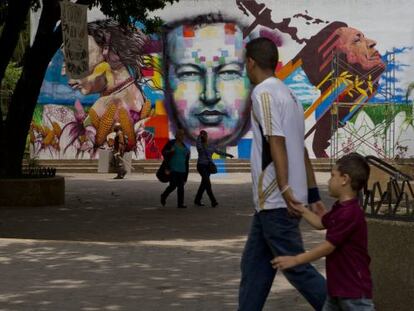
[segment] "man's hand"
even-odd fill
[[[299,264],[296,256],[278,256],[280,257],[276,257],[272,260],[271,261],[272,267],[275,269],[279,269],[283,270],[291,268]]]
[[[282,195],[287,205],[288,211],[289,214],[294,217],[299,217],[303,214],[300,212],[299,212],[303,206],[302,202],[298,201],[294,196],[291,188],[289,188],[285,191],[284,191]]]
[[[320,217],[324,216],[327,212],[327,210],[323,202],[321,201],[317,201],[317,202],[310,204],[310,207],[311,211]]]

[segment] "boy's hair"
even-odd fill
[[[370,168],[365,158],[361,155],[357,153],[351,153],[344,156],[336,162],[336,168],[342,175],[346,174],[350,176],[351,180],[351,186],[354,191],[359,192],[366,184],[368,180],[370,172]]]
[[[266,70],[270,70],[274,71],[278,63],[278,51],[277,47],[274,42],[267,38],[261,37],[249,41],[246,45],[246,57],[249,57],[253,59],[261,69]]]

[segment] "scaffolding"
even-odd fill
[[[395,130],[394,113],[396,100],[395,99],[395,52],[387,52],[384,57],[386,68],[383,74],[385,85],[377,90],[377,95],[383,97],[382,103],[372,103],[366,104],[364,100],[359,104],[340,102],[339,99],[342,93],[339,89],[340,84],[344,82],[344,72],[356,72],[359,76],[358,80],[352,81],[347,79],[348,89],[353,89],[359,86],[354,84],[364,80],[370,80],[372,76],[379,67],[375,67],[370,71],[366,73],[359,72],[355,67],[339,58],[337,54],[333,54],[332,69],[332,76],[331,81],[334,92],[334,99],[330,108],[331,120],[331,135],[330,158],[332,164],[339,158],[345,154],[354,151],[362,145],[371,150],[373,154],[380,158],[389,159],[394,159]],[[380,105],[384,110],[384,121],[374,127],[376,128],[364,134],[349,130],[345,125],[349,121],[360,111],[367,107],[379,107]],[[348,136],[348,140],[352,142],[351,146],[340,146],[339,131],[341,127]],[[370,139],[376,137],[382,142],[381,146],[376,144],[372,144]],[[348,112],[345,118],[340,119],[340,111],[346,110]]]

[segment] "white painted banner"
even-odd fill
[[[65,60],[66,72],[69,78],[76,79],[83,78],[89,74],[89,64],[87,20],[87,6],[72,3],[68,1],[61,1],[61,21],[63,40]]]

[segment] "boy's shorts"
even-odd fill
[[[336,297],[332,297],[328,296],[323,307],[322,311],[375,311],[375,308],[372,299],[363,298],[353,299]]]

